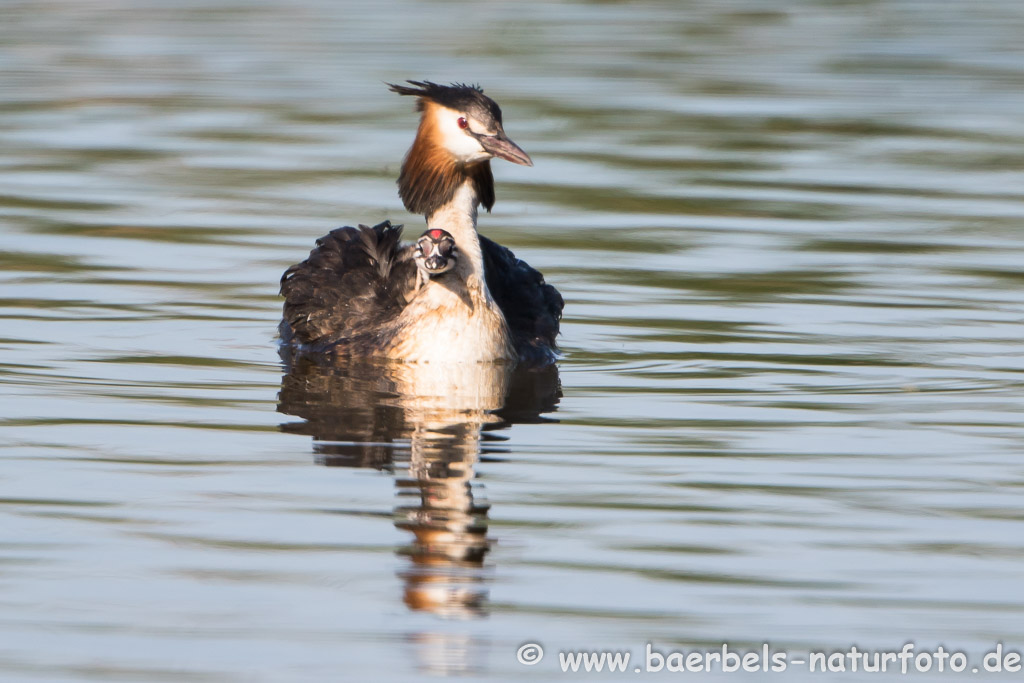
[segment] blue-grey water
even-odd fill
[[[2,681],[408,681],[442,675],[477,680],[559,680],[558,650],[691,651],[729,647],[797,652],[869,649],[963,650],[975,668],[996,644],[1024,648],[1024,42],[1024,5],[1017,0],[921,1],[440,2],[10,0],[0,5],[0,673]],[[558,369],[540,373],[419,373],[396,367],[284,365],[277,354],[278,277],[331,227],[391,219],[418,233],[422,220],[403,211],[393,182],[416,125],[412,104],[383,85],[407,78],[478,82],[503,106],[506,132],[534,157],[534,169],[495,163],[499,202],[480,228],[542,271],[567,299]],[[515,659],[521,644],[540,643],[548,654],[532,667]]]

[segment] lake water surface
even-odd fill
[[[13,0],[0,10],[0,679],[16,681],[410,681],[433,675],[495,680],[559,680],[558,650],[685,651],[730,648],[792,652],[947,647],[979,661],[997,643],[1024,648],[1024,42],[1024,5],[1017,0],[946,3],[909,0],[605,2],[202,2]],[[498,202],[480,228],[541,270],[567,299],[558,368],[534,372],[285,365],[277,355],[278,277],[333,226],[393,219],[418,234],[422,220],[403,211],[393,183],[417,122],[411,104],[382,85],[408,78],[478,82],[503,106],[506,132],[534,157],[534,169],[495,162]],[[515,656],[525,642],[544,646],[545,660],[526,667]]]

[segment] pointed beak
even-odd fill
[[[492,155],[520,165],[531,166],[534,164],[528,154],[506,136],[503,130],[499,130],[495,136],[483,135],[479,136],[479,140],[484,149]]]

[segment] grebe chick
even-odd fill
[[[549,363],[557,357],[556,339],[563,306],[562,296],[541,275],[507,249],[476,233],[478,206],[491,210],[495,199],[490,160],[495,157],[532,167],[531,157],[505,135],[500,107],[478,87],[409,81],[410,86],[390,85],[391,91],[416,98],[421,123],[398,177],[399,194],[408,210],[425,216],[428,230],[446,232],[459,251],[449,271],[454,277],[433,278],[425,255],[421,264],[416,255],[417,246],[399,244],[401,228],[386,221],[374,227],[340,228],[320,239],[307,260],[288,269],[282,278],[281,293],[286,298],[280,331],[283,342],[301,352],[383,357],[404,360],[492,361],[497,360]],[[443,249],[432,237],[431,250]]]
[[[455,241],[451,234],[446,231],[437,228],[426,230],[417,241],[414,253],[414,260],[422,275],[427,278],[436,276],[450,271],[455,267],[457,258]]]

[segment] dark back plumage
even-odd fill
[[[319,239],[306,260],[288,269],[281,278],[281,293],[285,299],[281,336],[286,343],[298,343],[311,350],[336,348],[357,353],[374,348],[376,333],[402,311],[416,282],[416,266],[411,257],[411,247],[399,245],[403,227],[386,221],[375,226],[341,227]]]
[[[528,363],[547,363],[555,360],[557,350],[556,339],[564,305],[563,298],[555,287],[546,283],[541,273],[516,257],[512,251],[481,235],[479,236],[484,260],[485,278],[489,291],[505,317],[510,329],[515,347],[520,359]]]

